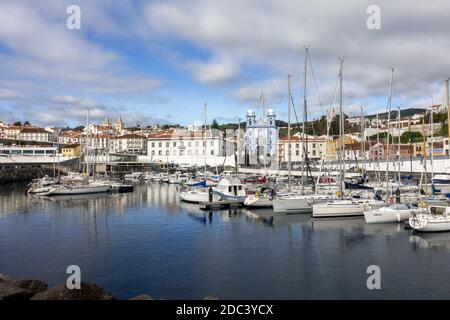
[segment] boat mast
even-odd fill
[[[409,149],[410,167],[410,172],[411,180],[413,175],[412,159],[413,149],[412,149],[411,132],[411,117],[409,117],[408,120],[408,126],[409,144]]]
[[[308,47],[305,47],[304,73],[304,90],[303,94],[304,98],[303,121],[302,128],[302,150],[301,181],[301,192],[303,195],[304,191],[304,166],[306,158],[307,151],[308,149],[307,144],[307,142],[305,147],[305,126],[307,119],[307,100],[306,96],[307,84],[307,73],[308,51]]]
[[[450,114],[449,91],[449,79],[448,77],[445,81],[445,93],[446,103],[448,119],[447,118],[448,127],[450,127]],[[448,130],[448,133],[450,139],[450,130]]]
[[[379,114],[377,113],[376,117],[376,121],[377,139],[377,165],[378,181],[379,185],[381,183],[381,179],[380,164],[379,158],[380,152],[380,147],[379,130]]]
[[[389,155],[390,147],[390,131],[391,111],[392,92],[393,90],[393,78],[394,68],[390,66],[390,86],[388,102],[388,125],[386,139],[387,139],[386,158],[386,201],[388,200],[389,190],[389,163],[390,153]]]
[[[365,173],[365,160],[366,162],[365,155],[365,137],[364,133],[365,127],[365,121],[363,113],[363,108],[361,105],[360,109],[361,117],[361,123],[360,127],[361,131],[361,136],[360,153],[360,157],[362,165],[361,166],[363,176]]]
[[[434,122],[433,116],[434,112],[434,110],[433,103],[434,105],[433,96],[431,96],[431,103],[432,101],[431,108],[431,132],[431,157],[430,155],[431,163],[431,181],[433,196],[434,194],[433,190],[434,188],[434,168],[433,164],[434,154],[433,156],[434,150]]]
[[[401,114],[400,105],[398,108],[398,122],[397,126],[398,130],[398,153],[397,151],[398,157],[398,183],[400,187],[401,175],[401,154],[400,150],[401,146],[401,127],[400,122],[401,118]]]
[[[343,166],[344,146],[343,148],[344,142],[343,136],[344,132],[344,128],[343,109],[343,66],[344,60],[343,58],[339,58],[340,62],[339,75],[339,80],[340,78],[339,84],[340,96],[339,107],[340,127],[339,125],[340,141],[340,154],[339,158],[340,162],[340,168],[339,191],[339,197],[342,198],[343,196],[343,188],[342,186],[344,177]]]
[[[204,106],[204,113],[203,122],[204,128],[202,138],[202,143],[204,144],[203,148],[204,156],[204,170],[205,180],[206,178],[207,165],[206,156],[206,148],[207,144],[206,139],[206,130],[207,132],[206,126],[206,122],[207,104],[205,101]]]
[[[90,173],[89,160],[89,147],[90,143],[89,128],[89,109],[87,109],[86,126],[86,148],[85,157],[86,169],[86,173],[89,180]]]
[[[291,183],[291,123],[290,125],[291,119],[291,76],[289,73],[288,78],[288,133],[287,131],[288,139],[288,190],[291,191],[292,184]]]

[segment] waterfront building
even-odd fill
[[[326,154],[327,139],[326,136],[313,136],[311,135],[305,136],[305,141],[303,144],[301,134],[296,134],[291,137],[290,141],[291,147],[290,146],[291,154],[291,162],[303,162],[303,149],[307,150],[307,157],[312,160],[316,160],[321,158],[322,156]],[[281,137],[278,143],[278,162],[288,162],[289,154],[289,141],[288,137]]]
[[[138,154],[146,154],[147,150],[147,138],[143,136],[131,133],[116,137],[112,139],[112,150],[117,153]]]
[[[28,146],[6,145],[0,145],[0,154],[4,155],[15,156],[52,156],[57,153],[57,147],[48,146],[44,147],[40,146]]]
[[[152,162],[165,162],[169,163],[202,166],[206,164],[210,166],[219,166],[224,164],[229,165],[234,165],[234,147],[232,143],[224,140],[223,135],[219,130],[195,131],[191,131],[183,129],[172,129],[159,133],[147,135],[148,155],[148,160]]]
[[[42,128],[32,127],[31,127],[26,126],[21,128],[19,136],[19,139],[25,141],[46,142],[52,142],[53,140],[54,134]]]

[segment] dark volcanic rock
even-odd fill
[[[65,283],[49,289],[45,291],[40,292],[34,295],[30,300],[112,300],[115,298],[113,296],[105,292],[101,287],[96,284],[81,282],[81,289],[75,289],[71,290],[67,288]]]
[[[154,300],[151,296],[144,294],[140,295],[127,299],[130,300]]]
[[[13,285],[19,288],[24,289],[28,291],[33,295],[39,292],[41,292],[47,290],[48,288],[47,284],[45,282],[38,280],[15,280],[11,281],[11,285]]]
[[[28,299],[37,293],[47,289],[47,285],[43,282],[38,280],[18,280],[4,274],[0,274],[0,300],[7,300]]]
[[[3,282],[9,282],[15,279],[7,275],[0,273],[0,283]]]
[[[221,300],[219,298],[211,296],[207,296],[202,299],[204,300]]]
[[[14,286],[7,282],[0,282],[0,300],[25,300],[30,298],[33,294],[26,290],[18,287]]]

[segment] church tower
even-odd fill
[[[124,124],[122,120],[121,116],[119,116],[119,119],[115,122],[114,127],[115,130],[119,132],[123,130],[124,128]]]

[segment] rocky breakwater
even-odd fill
[[[81,283],[81,289],[77,290],[69,290],[65,283],[49,288],[45,282],[39,280],[21,279],[16,279],[7,275],[0,274],[0,300],[114,300],[115,298],[110,294],[104,291],[99,285],[90,283]],[[144,296],[140,296],[139,299],[144,299]]]

